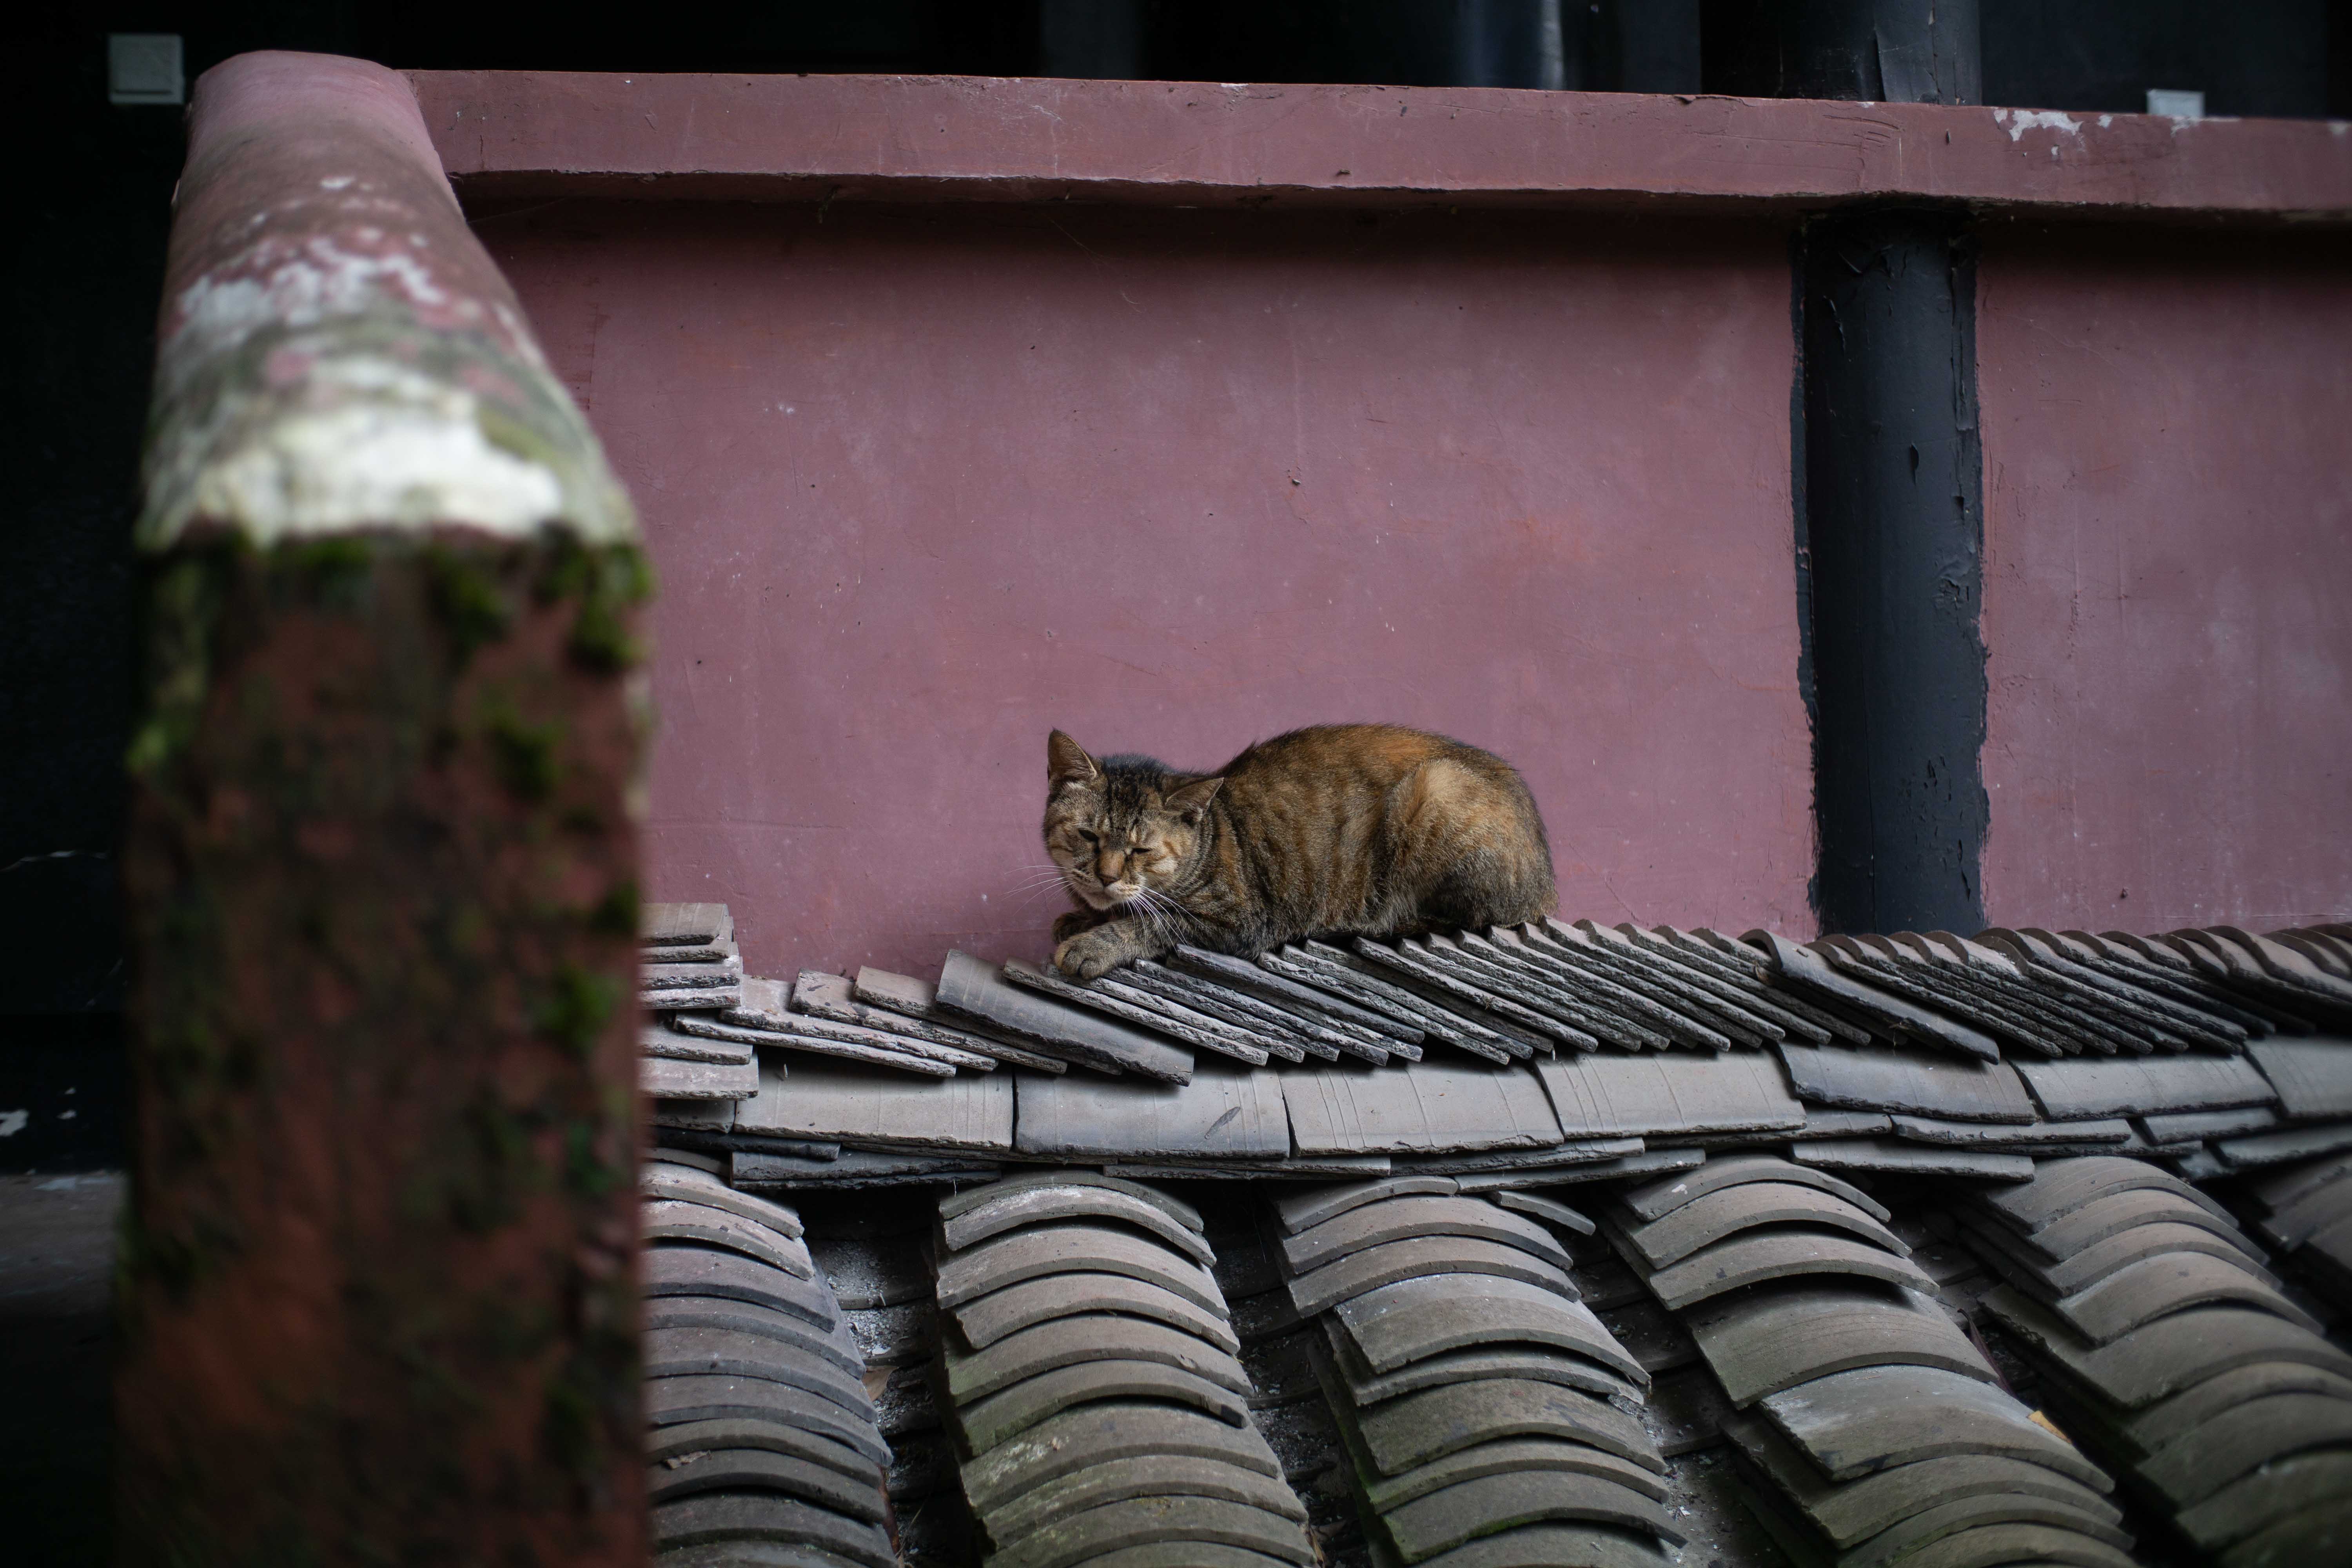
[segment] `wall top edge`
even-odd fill
[[[664,199],[1067,200],[1156,205],[1285,204],[1680,208],[1764,214],[1874,200],[1917,200],[2086,219],[2352,222],[2352,122],[2169,117],[1930,105],[1471,89],[919,77],[419,71],[408,74],[446,172],[467,195],[555,191]]]

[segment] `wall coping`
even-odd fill
[[[1785,215],[1867,200],[1914,200],[2077,220],[2352,223],[2352,122],[2161,117],[1904,104],[1467,89],[887,76],[637,75],[504,71],[418,71],[409,75],[446,173],[467,199],[592,195],[645,199],[1075,202],[1173,206],[1450,205]]]

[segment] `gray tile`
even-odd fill
[[[1124,1159],[1175,1155],[1279,1158],[1290,1153],[1291,1142],[1282,1075],[1268,1069],[1238,1069],[1227,1064],[1202,1060],[1187,1084],[1106,1079],[1086,1075],[1051,1077],[1023,1072],[1015,1075],[1017,1111],[1014,1145],[1023,1153],[1058,1159],[1091,1156]]]

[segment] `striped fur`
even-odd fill
[[[1307,937],[1349,934],[1388,936],[1523,922],[1553,910],[1556,894],[1548,839],[1538,810],[1517,770],[1487,752],[1434,734],[1385,724],[1313,726],[1254,744],[1213,773],[1179,773],[1147,756],[1094,758],[1057,729],[1048,738],[1049,796],[1043,826],[1045,846],[1078,907],[1055,922],[1056,969],[1080,981],[1137,958],[1162,956],[1181,942],[1246,956]]]

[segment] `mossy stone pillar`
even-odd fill
[[[120,1258],[116,1452],[121,1560],[137,1564],[623,1564],[645,1554],[637,1332],[634,988],[641,717],[634,624],[649,587],[629,508],[582,416],[547,371],[512,294],[466,226],[401,76],[346,58],[269,53],[231,59],[198,82],[172,234],[140,523],[145,660],[125,858],[133,960],[134,1174]]]

